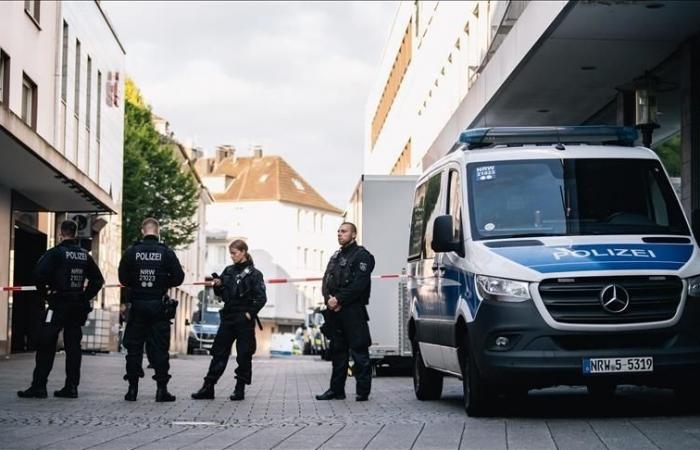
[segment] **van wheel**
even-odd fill
[[[494,396],[489,387],[481,376],[476,365],[468,352],[463,352],[462,361],[462,377],[464,397],[464,408],[468,416],[473,417],[479,417],[488,415],[489,404]]]
[[[609,400],[613,398],[617,387],[617,385],[613,383],[594,383],[587,385],[587,388],[589,395],[598,400]]]
[[[418,344],[414,344],[413,349],[413,381],[416,398],[422,401],[427,400],[438,400],[441,396],[443,385],[443,376],[440,372],[425,366]]]

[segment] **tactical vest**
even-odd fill
[[[82,300],[78,294],[83,294],[87,273],[89,255],[87,251],[78,245],[63,244],[58,246],[53,250],[59,254],[58,260],[59,264],[53,270],[52,282],[49,286],[51,290],[55,290],[58,297],[65,297],[68,301],[72,297],[76,297],[77,300]]]
[[[339,250],[334,253],[330,260],[323,280],[322,291],[324,295],[334,295],[339,289],[348,285],[352,280],[354,274],[351,268],[357,255],[364,248],[358,245],[353,251],[346,255]]]
[[[134,278],[131,283],[131,294],[136,299],[140,296],[144,296],[148,298],[156,298],[165,294],[169,287],[168,281],[169,275],[166,262],[167,254],[167,247],[162,243],[155,241],[139,241],[134,247],[132,255],[133,260],[129,262],[132,268],[132,275]]]

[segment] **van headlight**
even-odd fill
[[[477,295],[483,300],[491,300],[503,302],[522,302],[530,299],[529,286],[527,282],[499,278],[481,275],[476,275],[476,281]]]
[[[696,297],[700,297],[700,276],[696,276],[687,279],[687,283],[688,295],[691,296]]]

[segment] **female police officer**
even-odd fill
[[[212,359],[202,388],[192,395],[192,399],[213,399],[215,395],[214,386],[225,370],[231,351],[232,344],[236,340],[237,362],[238,366],[235,371],[237,380],[234,392],[230,397],[231,400],[243,400],[245,384],[251,384],[252,368],[252,358],[256,345],[254,328],[258,313],[266,302],[265,286],[262,273],[254,267],[253,260],[249,254],[247,244],[241,240],[235,240],[229,245],[230,255],[234,264],[227,266],[219,278],[215,273],[213,284],[215,293],[223,298],[224,306],[220,311],[221,321],[211,351]]]

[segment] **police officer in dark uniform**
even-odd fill
[[[80,377],[82,328],[92,307],[90,301],[100,290],[104,284],[103,276],[91,256],[76,242],[77,224],[69,219],[61,223],[60,230],[61,242],[43,255],[35,267],[34,274],[38,291],[41,297],[47,299],[49,307],[44,314],[39,336],[39,343],[36,354],[36,365],[31,386],[26,390],[17,393],[20,398],[47,398],[46,387],[48,376],[53,366],[59,332],[63,329],[66,363],[66,377],[65,386],[60,390],[54,392],[54,397],[77,398]]]
[[[368,322],[369,318],[366,307],[369,301],[371,285],[371,273],[375,264],[373,256],[363,247],[356,243],[357,228],[353,223],[345,222],[338,229],[337,236],[341,249],[331,257],[323,278],[322,292],[328,311],[327,317],[331,343],[332,373],[329,390],[322,394],[315,396],[317,400],[344,399],[347,374],[349,353],[354,361],[353,373],[356,379],[356,401],[367,401],[371,387],[371,365],[368,349],[371,343]]]
[[[245,385],[251,384],[252,376],[252,357],[256,349],[255,330],[255,322],[262,329],[257,315],[267,301],[263,274],[255,268],[246,243],[241,240],[235,240],[229,245],[230,255],[234,264],[227,266],[219,278],[215,273],[213,283],[215,293],[223,298],[224,306],[220,311],[221,321],[211,349],[212,359],[202,387],[192,395],[192,399],[213,399],[215,395],[214,386],[225,371],[234,340],[236,341],[237,365],[235,372],[237,380],[233,394],[229,398],[233,401],[244,400]]]
[[[145,341],[147,355],[150,365],[156,370],[153,378],[157,383],[156,402],[172,402],[176,398],[168,392],[167,385],[170,378],[169,369],[170,320],[174,317],[176,303],[168,298],[166,294],[169,288],[181,285],[185,276],[180,263],[174,252],[159,240],[159,224],[155,218],[147,218],[142,223],[143,239],[128,248],[122,257],[118,269],[120,283],[128,288],[127,299],[131,304],[123,339],[123,345],[127,349],[125,378],[130,384],[124,400],[133,401],[137,400],[139,379],[145,375],[142,366]]]

